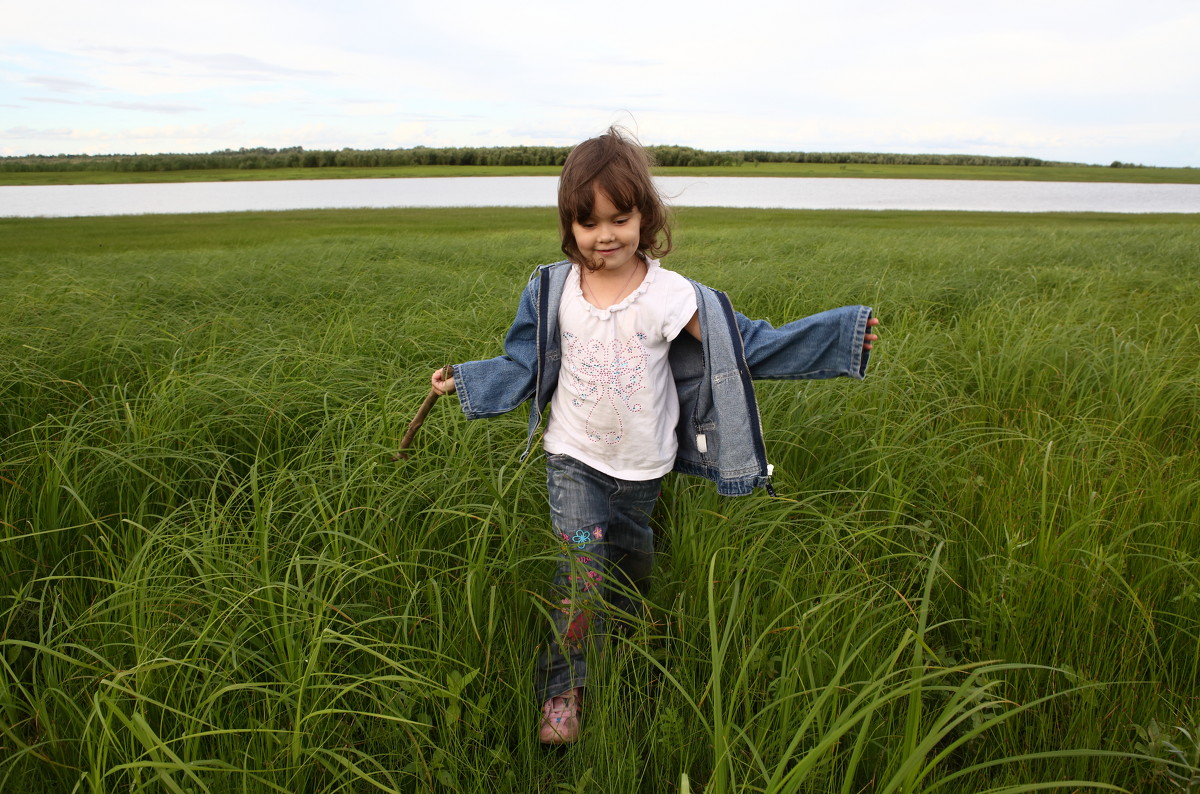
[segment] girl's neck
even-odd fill
[[[579,267],[580,287],[586,301],[598,309],[607,309],[619,303],[635,291],[644,279],[648,267],[639,255],[628,267],[631,271],[627,274],[607,272],[603,269],[591,271],[584,267]]]

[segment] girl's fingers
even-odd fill
[[[872,343],[880,338],[878,335],[867,332],[864,337],[864,342],[863,349],[868,350],[874,349]],[[879,318],[870,318],[867,322],[867,327],[868,331],[872,328],[880,324]]]

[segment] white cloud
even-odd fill
[[[1200,11],[1191,0],[979,0],[915,0],[911,3],[859,0],[813,6],[781,0],[646,3],[624,12],[555,0],[530,0],[519,8],[469,0],[427,4],[350,0],[335,4],[305,0],[213,0],[202,9],[141,0],[125,0],[120,13],[79,0],[54,5],[14,4],[0,33],[0,105],[11,128],[0,135],[4,151],[48,153],[64,145],[60,139],[13,135],[13,128],[71,130],[80,146],[148,151],[298,144],[311,148],[430,145],[569,144],[619,121],[637,129],[647,143],[677,143],[705,148],[918,151],[1021,154],[1052,159],[1200,166],[1200,105],[1195,94],[1200,81]],[[156,138],[133,130],[161,130]]]

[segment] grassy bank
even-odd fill
[[[736,166],[666,167],[655,170],[659,175],[697,177],[720,176],[755,177],[871,178],[1148,183],[1200,183],[1200,169],[1136,167],[1116,168],[1097,166],[999,166],[790,163],[749,163]],[[104,171],[0,172],[0,186],[34,185],[141,183],[318,179],[496,176],[557,176],[561,169],[556,166],[406,166],[363,168],[346,167],[194,170],[130,172]]]
[[[540,594],[554,561],[539,460],[520,461],[524,415],[467,423],[449,400],[436,406],[407,462],[390,456],[439,363],[495,355],[531,265],[557,258],[552,211],[483,209],[0,220],[0,486],[0,791],[563,791],[1031,791],[1041,781],[1069,790],[1164,791],[1197,771],[1200,671],[1200,301],[1198,220],[1178,217],[680,210],[675,269],[728,291],[740,311],[778,321],[847,303],[871,303],[886,334],[866,380],[757,385],[779,497],[720,498],[700,479],[668,477],[656,522],[662,542],[648,620],[614,645],[596,670],[581,746],[549,755],[535,745],[529,679],[547,615]]]

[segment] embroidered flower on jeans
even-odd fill
[[[576,531],[570,540],[578,547],[581,548],[587,545],[587,544],[591,539],[591,534],[586,530],[581,529]]]
[[[583,580],[581,589],[586,592],[602,582],[604,577],[599,571],[593,570],[588,570],[579,576],[572,574],[567,577],[568,582],[573,584],[579,580]]]
[[[590,610],[584,609],[575,614],[571,619],[567,627],[565,634],[565,639],[570,643],[578,642],[584,638],[587,632],[592,616]]]

